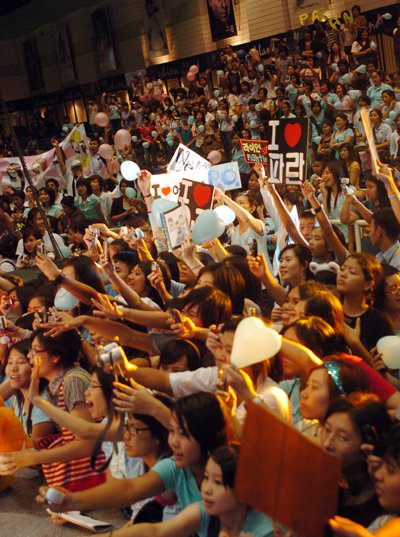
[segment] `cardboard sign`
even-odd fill
[[[353,24],[353,16],[351,12],[346,11],[345,10],[341,16],[337,16],[329,17],[325,14],[326,10],[324,7],[315,9],[311,12],[306,12],[299,14],[299,21],[301,26],[310,25],[316,21],[323,22],[327,21],[333,30],[339,30],[343,24]]]
[[[180,184],[182,180],[182,174],[174,173],[168,173],[166,174],[156,174],[151,176],[151,193],[154,199],[162,198],[177,202],[179,197],[180,189]]]
[[[265,406],[250,403],[243,432],[239,459],[235,482],[235,493],[241,500],[288,527],[297,535],[304,537],[323,537],[326,522],[336,514],[338,487],[341,473],[339,460],[326,453],[318,446],[271,412]]]
[[[370,120],[369,111],[365,107],[361,107],[361,118],[364,128],[366,137],[368,142],[371,159],[372,170],[376,178],[379,172],[376,162],[380,160],[377,150],[373,131],[372,126]]]
[[[208,169],[208,183],[222,190],[223,191],[227,191],[236,189],[240,189],[242,186],[238,164],[237,162],[229,162],[227,163],[221,164],[213,166]]]
[[[214,190],[214,186],[193,181],[186,178],[182,180],[180,187],[179,203],[187,207],[190,214],[190,229],[192,227],[199,214],[204,210],[212,208]]]
[[[190,218],[190,212],[187,206],[182,205],[161,215],[161,219],[167,242],[168,250],[171,251],[180,246],[183,242],[184,238],[190,234],[189,220]]]
[[[260,163],[264,164],[268,163],[268,141],[264,140],[249,140],[241,139],[240,142],[243,153],[245,162],[249,164]]]
[[[179,144],[172,158],[167,167],[167,172],[183,172],[186,178],[187,177],[194,172],[201,172],[195,177],[191,176],[194,180],[201,181],[207,178],[207,174],[203,175],[211,165],[207,160],[203,158],[183,144]]]
[[[280,184],[297,185],[302,183],[306,176],[307,154],[308,144],[309,122],[309,118],[280,118],[282,119],[270,120],[268,122],[266,137],[269,139],[268,152],[269,176],[269,182],[276,184]]]

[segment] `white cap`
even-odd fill
[[[71,165],[71,169],[75,167],[81,167],[83,166],[81,161],[77,159],[76,159],[72,161]]]

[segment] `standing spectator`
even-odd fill
[[[351,50],[352,55],[358,65],[366,65],[370,62],[376,66],[377,57],[376,54],[376,50],[377,46],[375,42],[370,40],[368,31],[363,30],[361,34],[361,39],[353,42]]]

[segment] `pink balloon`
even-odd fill
[[[108,144],[101,144],[98,150],[98,152],[102,158],[103,157],[106,160],[110,160],[112,157],[114,153],[113,148]]]
[[[199,71],[199,67],[197,65],[193,65],[189,68],[189,72],[195,74],[197,74]]]
[[[190,81],[194,81],[196,76],[195,74],[189,71],[186,76],[187,80]]]
[[[107,126],[109,122],[109,120],[108,115],[102,112],[99,112],[95,117],[95,122],[98,126],[103,127]]]
[[[114,137],[114,141],[115,145],[118,149],[122,149],[127,145],[129,146],[131,142],[131,136],[130,132],[125,129],[119,129],[116,133]]]
[[[222,156],[220,152],[216,150],[212,150],[207,156],[207,160],[212,164],[215,165],[220,163],[222,159]]]

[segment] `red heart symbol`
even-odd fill
[[[171,188],[169,187],[164,187],[161,189],[163,194],[166,196],[171,192]]]
[[[261,150],[263,155],[264,155],[265,157],[268,152],[268,146],[263,146]]]
[[[210,203],[212,190],[208,185],[197,184],[194,188],[193,193],[193,198],[196,204],[196,206],[201,207],[205,206],[209,201]]]
[[[301,125],[298,123],[290,123],[285,126],[284,133],[285,140],[289,147],[295,147],[298,143],[301,137],[302,132]]]

